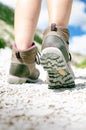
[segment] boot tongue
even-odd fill
[[[52,23],[51,26],[51,31],[57,31],[57,27],[55,23]]]
[[[57,26],[56,23],[52,23],[50,29],[52,31],[54,31],[58,33],[56,34],[60,37],[68,44],[70,34],[69,33],[68,29],[64,27],[60,26]]]

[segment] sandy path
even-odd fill
[[[7,49],[5,50],[0,50],[0,130],[78,130],[86,130],[86,69],[76,69],[73,67],[76,77],[76,87],[71,89],[64,89],[52,90],[48,89],[48,85],[44,83],[45,75],[46,74],[43,70],[41,66],[39,66],[41,73],[39,82],[35,84],[12,85],[11,85],[7,83],[7,82],[9,66],[9,61],[11,52]]]

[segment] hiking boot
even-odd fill
[[[45,70],[48,72],[48,82],[49,88],[53,88],[56,89],[54,88],[69,87],[74,87],[75,85],[74,78],[74,74],[70,66],[70,64],[71,56],[69,52],[68,47],[69,41],[68,43],[69,37],[69,32],[67,28],[59,27],[55,25],[57,24],[52,24],[49,28],[45,30],[44,35],[42,46],[42,51],[40,59],[40,62]]]
[[[32,83],[36,82],[39,76],[39,71],[36,69],[35,64],[37,52],[37,48],[34,43],[33,43],[32,47],[25,51],[21,51],[17,50],[16,46],[15,45],[13,46],[12,55],[10,70],[9,74],[10,73],[8,81],[9,83],[20,84],[28,82]]]

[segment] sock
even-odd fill
[[[30,49],[31,47],[35,45],[35,43],[33,41],[32,44],[28,46],[28,48],[27,49],[23,49],[22,51],[26,51]],[[14,46],[16,49],[21,51],[21,49],[18,49],[16,43],[14,43]]]

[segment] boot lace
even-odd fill
[[[37,50],[36,59],[35,57],[35,61],[39,66],[40,62],[40,58],[41,54],[40,54],[39,50]]]

